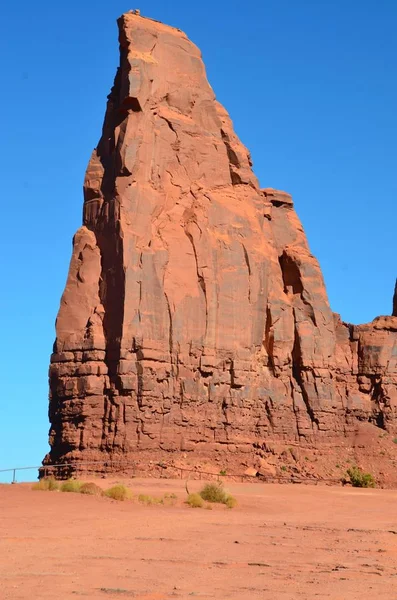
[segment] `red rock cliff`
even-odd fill
[[[181,31],[130,13],[119,18],[121,62],[108,101],[102,136],[89,162],[84,185],[84,223],[75,236],[69,273],[56,324],[56,340],[50,366],[50,451],[45,463],[91,461],[109,467],[172,451],[210,457],[226,450],[238,456],[248,455],[272,440],[291,440],[307,443],[338,438],[355,429],[358,420],[369,421],[388,430],[396,430],[397,316],[380,317],[370,324],[359,326],[343,324],[330,308],[319,264],[311,253],[290,196],[284,192],[259,188],[249,153],[236,136],[228,113],[217,101],[207,79],[199,50]]]

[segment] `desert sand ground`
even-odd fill
[[[175,506],[145,506],[133,501],[119,502],[105,498],[55,492],[32,491],[30,484],[0,485],[0,596],[1,600],[38,599],[112,599],[133,598],[143,600],[190,599],[217,599],[306,600],[326,598],[342,600],[397,599],[397,490],[363,490],[338,487],[291,485],[231,484],[227,487],[237,497],[239,504],[234,510],[220,506],[210,510],[190,508],[183,504],[186,496],[183,481],[134,479],[127,483],[134,493],[175,493],[179,497]],[[200,488],[202,481],[188,483],[194,492]],[[111,485],[109,479],[101,485]]]

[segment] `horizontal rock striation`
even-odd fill
[[[75,235],[69,273],[56,324],[56,340],[50,366],[50,450],[44,464],[69,463],[76,466],[90,462],[94,471],[138,461],[140,455],[157,457],[169,452],[210,457],[225,450],[242,457],[254,453],[272,440],[291,440],[305,444],[328,442],[352,432],[359,421],[368,421],[388,431],[396,431],[397,335],[396,299],[392,316],[379,317],[368,325],[346,325],[330,309],[319,263],[311,253],[290,196],[284,192],[260,188],[252,169],[250,154],[235,135],[228,113],[217,101],[207,80],[199,49],[180,31],[132,13],[120,17],[120,65],[108,101],[102,136],[91,157],[84,181],[84,223]]]

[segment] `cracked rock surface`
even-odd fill
[[[250,154],[236,136],[228,113],[216,100],[205,73],[200,51],[181,31],[129,12],[120,18],[120,65],[108,101],[101,139],[90,160],[85,177],[83,225],[75,235],[69,273],[56,324],[56,340],[50,366],[50,451],[45,464],[93,462],[95,469],[136,461],[141,453],[193,453],[208,457],[227,451],[245,457],[272,440],[291,440],[304,444],[330,442],[353,431],[359,421],[368,421],[388,431],[396,431],[397,373],[397,303],[395,298],[393,316],[380,316],[370,324],[355,326],[343,323],[330,309],[320,267],[310,250],[289,194],[271,188],[261,190],[252,169]]]

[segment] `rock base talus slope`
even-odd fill
[[[238,457],[253,454],[274,439],[308,444],[329,443],[354,431],[359,421],[368,421],[390,431],[396,431],[397,315],[377,318],[372,324],[357,326],[344,324],[330,309],[319,263],[312,254],[288,193],[259,187],[249,153],[236,136],[228,113],[217,101],[207,79],[199,50],[181,31],[131,13],[120,17],[120,65],[108,101],[102,136],[91,157],[84,181],[84,224],[75,235],[69,273],[56,324],[56,340],[50,366],[50,452],[44,463],[96,463],[92,469],[112,468],[139,460],[139,456],[158,456],[169,453],[210,457],[227,451]]]

